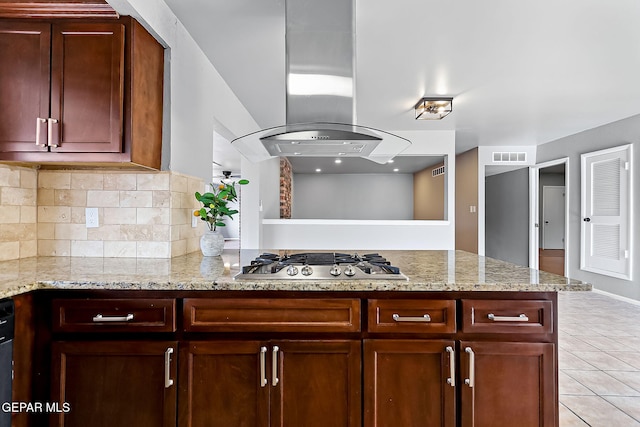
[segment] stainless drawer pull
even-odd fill
[[[449,353],[450,371],[450,376],[447,380],[447,384],[452,385],[450,386],[455,387],[455,353],[454,349],[450,346],[448,346],[444,349]]]
[[[475,387],[474,386],[475,380],[475,355],[471,347],[466,347],[465,352],[469,354],[469,377],[463,381],[463,382],[471,388]]]
[[[167,388],[171,387],[174,383],[173,378],[172,380],[170,376],[171,356],[174,350],[173,348],[169,347],[165,352],[165,381],[164,379],[165,388]]]
[[[278,356],[279,348],[278,346],[274,346],[272,350],[272,386],[276,387],[279,382],[278,373]]]
[[[487,316],[489,320],[495,321],[497,322],[501,321],[502,322],[525,322],[529,321],[529,319],[525,314],[521,314],[518,316],[508,317],[510,316],[496,316],[492,313],[489,313]]]
[[[47,121],[47,127],[48,143],[47,145],[51,147],[58,147],[58,145],[56,144],[52,144],[51,142],[53,138],[53,124],[55,123],[59,123],[57,119],[48,118]]]
[[[399,314],[395,313],[392,316],[393,320],[397,322],[431,322],[431,318],[429,314],[425,314],[421,317],[408,317],[400,316]]]
[[[37,146],[41,145],[40,142],[41,126],[42,123],[46,123],[47,119],[42,118],[38,117],[36,120],[36,140],[35,145]],[[41,144],[44,146],[48,145],[46,144]]]
[[[267,347],[264,346],[260,348],[260,375],[261,377],[260,382],[260,386],[264,388],[267,384],[266,371],[266,357]]]
[[[134,315],[130,313],[125,316],[103,316],[102,314],[98,314],[92,318],[93,322],[128,322],[133,320],[134,319]]]

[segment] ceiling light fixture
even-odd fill
[[[424,97],[415,106],[415,120],[440,120],[452,112],[452,102],[453,98],[436,98]]]
[[[320,171],[321,173],[321,169],[319,168],[315,169],[315,171],[319,173]]]
[[[394,168],[393,170],[394,172],[398,172],[400,170],[398,168]]]
[[[342,160],[340,159],[336,159],[333,161],[337,164],[343,163],[342,162]]]

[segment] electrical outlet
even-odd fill
[[[191,224],[192,228],[196,228],[198,226],[198,222],[200,218],[201,217],[197,217],[193,215],[192,216],[192,222]]]
[[[86,220],[86,228],[95,228],[99,227],[98,210],[98,208],[86,208],[85,214]]]

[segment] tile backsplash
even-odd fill
[[[0,261],[29,257],[37,255],[37,209],[36,205],[37,191],[37,170],[28,168],[0,165]]]
[[[10,255],[3,259],[14,259],[29,256],[59,256],[149,258],[168,258],[199,250],[199,237],[204,231],[204,225],[199,222],[196,228],[191,227],[192,211],[199,206],[193,195],[195,191],[202,191],[204,184],[202,179],[171,172],[147,172],[91,170],[35,170],[0,166],[0,187],[2,191],[0,201],[0,227],[3,232],[0,247],[5,254],[4,244],[8,244]],[[86,228],[86,208],[97,208],[99,227]],[[5,236],[4,227],[14,228],[17,221],[24,230],[19,237],[15,230]],[[15,206],[22,207],[17,217]],[[15,242],[6,239],[18,237]]]

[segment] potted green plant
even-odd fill
[[[226,226],[223,220],[226,217],[233,219],[233,215],[237,214],[239,210],[229,207],[230,203],[237,201],[238,196],[236,188],[236,184],[241,185],[245,185],[249,183],[247,179],[242,179],[237,182],[224,180],[217,185],[211,184],[212,190],[203,194],[196,192],[195,197],[203,206],[199,209],[194,211],[194,216],[199,217],[206,222],[209,230],[201,238],[200,243],[202,252],[204,256],[217,256],[222,253],[224,246],[224,237],[217,228]]]

